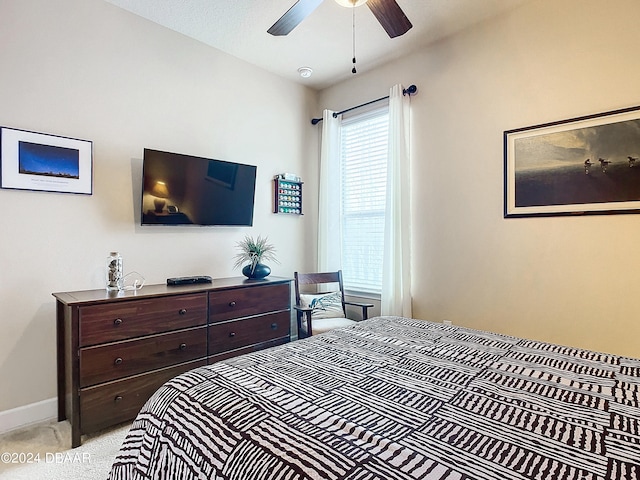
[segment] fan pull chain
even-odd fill
[[[354,1],[354,3],[352,7],[352,35],[353,53],[352,64],[353,62],[352,74],[356,74],[357,73],[356,66],[356,38],[355,15],[355,0]]]

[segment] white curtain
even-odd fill
[[[384,251],[383,264],[383,278],[381,300],[381,314],[411,317],[411,266],[410,243],[411,226],[410,209],[410,95],[404,96],[402,85],[396,85],[391,88],[389,100],[389,140]]]
[[[341,119],[333,117],[334,111],[324,110],[323,119],[320,160],[318,228],[318,272],[336,271],[341,269],[341,194],[340,154],[341,131]]]

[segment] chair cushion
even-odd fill
[[[358,322],[342,317],[337,318],[327,318],[313,319],[312,324],[312,329],[314,335],[326,332],[338,328],[347,327],[355,324]]]
[[[301,294],[300,297],[301,306],[305,308],[312,308],[312,320],[324,318],[344,318],[345,316],[342,304],[341,294],[340,291],[322,294]]]

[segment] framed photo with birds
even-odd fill
[[[505,131],[503,136],[504,146],[504,217],[626,213],[640,213],[640,105],[618,110]]]

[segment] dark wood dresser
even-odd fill
[[[80,446],[81,436],[134,418],[147,399],[164,383],[182,372],[223,359],[289,342],[291,338],[291,279],[277,277],[255,280],[238,278],[213,279],[213,283],[183,286],[149,285],[138,291],[112,292],[97,290],[55,293],[57,311],[58,421],[69,419],[72,429],[72,447]]]

